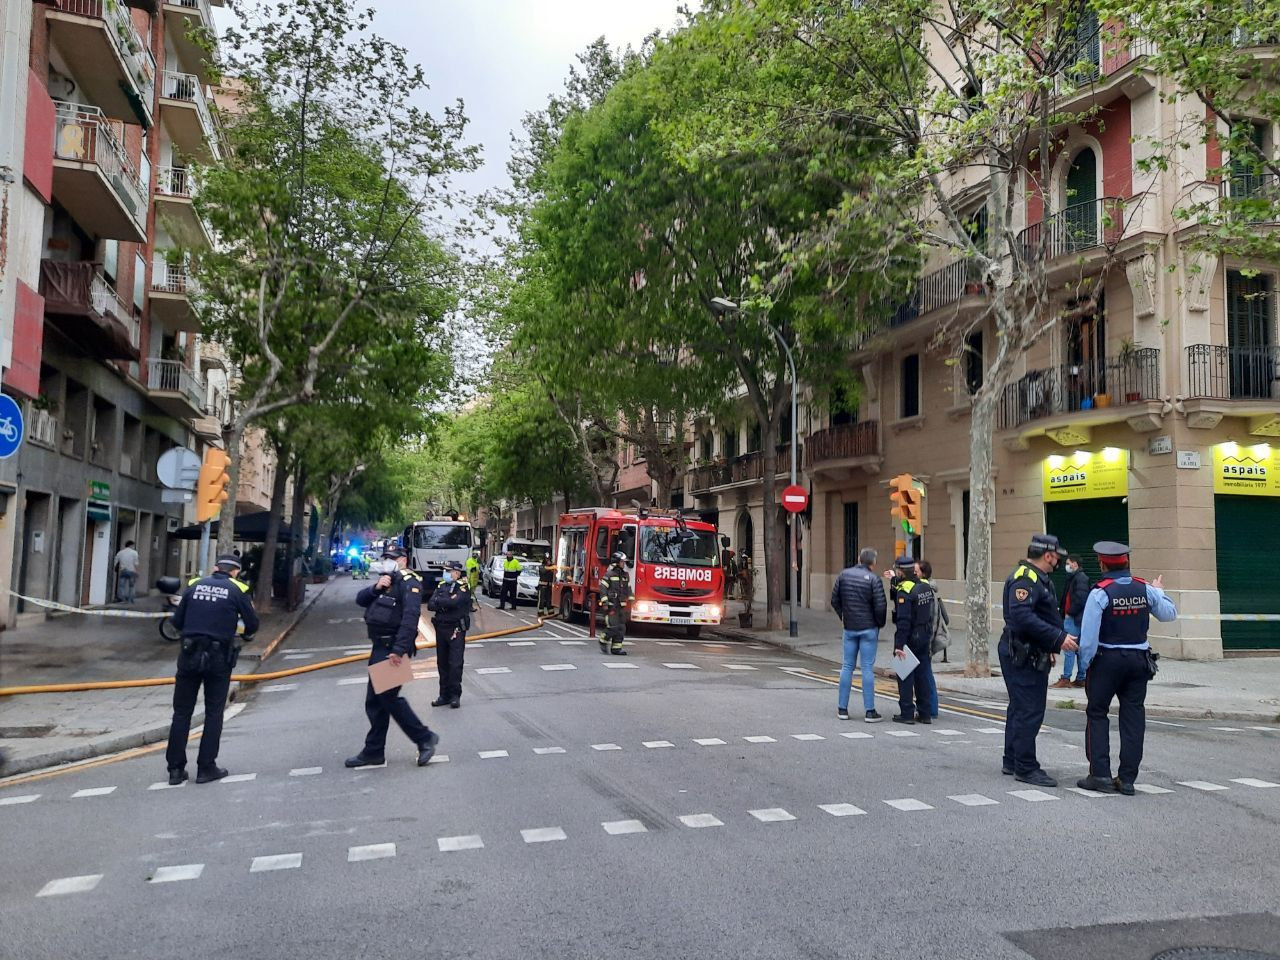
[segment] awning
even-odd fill
[[[260,511],[235,517],[234,536],[235,541],[260,543],[265,542],[269,511]],[[180,528],[172,536],[179,539],[190,540],[200,540],[202,525],[196,524]],[[289,543],[292,539],[291,529],[282,519],[278,537],[278,543]],[[211,537],[217,538],[220,528],[220,521],[215,520],[211,525]]]

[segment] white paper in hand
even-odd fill
[[[893,669],[900,680],[905,680],[910,674],[920,663],[918,657],[908,648],[904,646],[903,651],[905,656],[901,658],[894,656],[892,660]]]

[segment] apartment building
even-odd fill
[[[20,594],[76,605],[107,602],[113,595],[112,557],[125,541],[135,540],[142,558],[140,584],[192,568],[193,552],[171,535],[183,525],[184,504],[166,502],[156,475],[157,458],[171,447],[218,444],[226,394],[211,391],[200,359],[199,318],[191,304],[192,289],[174,250],[211,241],[194,209],[188,164],[218,157],[221,137],[208,98],[209,63],[199,35],[213,26],[209,0],[61,0],[56,5],[28,4],[23,115],[3,118],[23,129],[20,235],[9,235],[9,252],[17,261],[12,355],[3,372],[3,389],[25,406],[27,435],[17,456],[0,464],[0,489],[9,505],[2,521],[13,543],[0,543],[0,575]],[[15,599],[2,615],[7,626],[40,609]]]

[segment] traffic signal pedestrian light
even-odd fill
[[[891,515],[896,526],[900,526],[904,533],[909,537],[919,536],[923,530],[923,487],[909,474],[902,474],[891,479],[890,483]]]
[[[218,518],[222,505],[230,498],[227,489],[230,482],[230,477],[227,471],[231,461],[226,452],[215,448],[210,448],[206,452],[197,483],[196,496],[196,519],[200,524]]]

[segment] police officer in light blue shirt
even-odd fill
[[[1104,575],[1089,595],[1082,614],[1079,655],[1081,668],[1086,671],[1086,750],[1091,772],[1077,783],[1080,788],[1132,796],[1141,760],[1145,730],[1145,699],[1148,681],[1155,676],[1157,655],[1151,651],[1148,635],[1151,616],[1164,623],[1177,619],[1176,607],[1164,592],[1161,576],[1150,583],[1131,575],[1128,545],[1112,541],[1101,541],[1094,545]],[[1112,780],[1109,753],[1109,709],[1113,699],[1118,699],[1120,747],[1118,776]]]

